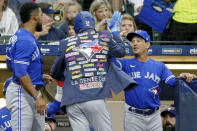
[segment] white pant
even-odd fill
[[[36,110],[34,101],[32,96],[29,95],[24,89],[24,88],[19,85],[12,82],[11,82],[8,87],[7,89],[6,96],[6,103],[8,108],[11,112],[11,120],[12,130],[15,131],[44,131],[45,119],[45,117],[44,116],[40,116],[40,114],[38,114]]]
[[[95,131],[112,131],[112,124],[109,111],[106,103],[105,100],[101,99],[99,100],[95,100],[84,102],[79,103],[67,106],[66,108],[68,117],[72,127],[73,131],[90,131],[90,124],[93,126],[94,130]]]
[[[154,114],[143,116],[145,115],[135,113],[128,110],[129,108],[129,107],[126,103],[125,105],[124,128],[125,131],[163,131],[162,126],[162,122],[160,114],[160,111],[158,110],[153,113]]]

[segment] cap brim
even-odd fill
[[[169,111],[165,111],[161,112],[161,114],[162,118],[163,117],[167,114],[173,114],[171,115],[175,116],[175,114]]]
[[[59,11],[55,11],[51,9],[42,9],[42,12],[46,14],[55,14]]]
[[[138,34],[134,32],[130,32],[129,34],[128,32],[127,38],[130,42],[134,36],[139,36],[139,37],[144,39],[143,37]],[[145,40],[145,41],[146,41],[147,40]]]

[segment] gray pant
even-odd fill
[[[124,130],[127,131],[160,131],[164,130],[162,128],[162,122],[160,114],[160,111],[158,110],[152,114],[150,115],[145,116],[140,114],[135,113],[128,110],[129,106],[126,104],[125,103],[125,107]]]
[[[45,119],[45,117],[44,116],[40,116],[40,114],[38,114],[36,110],[34,101],[32,96],[29,95],[24,89],[24,88],[19,85],[12,82],[11,82],[8,87],[7,89],[6,96],[6,103],[8,108],[11,112],[11,120],[12,130],[15,131],[44,131]]]
[[[90,128],[89,123],[90,125],[90,122],[94,129],[94,131],[112,131],[112,124],[109,111],[105,100],[101,99],[99,100],[95,100],[79,103],[67,106],[66,111],[67,109],[67,114],[69,118],[69,120],[73,129],[73,131],[90,131]]]

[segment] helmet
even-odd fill
[[[55,124],[56,121],[55,116],[53,114],[51,115],[46,114],[45,116],[45,120],[53,121]]]
[[[74,29],[76,33],[78,33],[80,29],[91,28],[93,28],[95,26],[95,22],[94,18],[90,13],[86,11],[83,11],[81,12],[76,16],[75,20],[75,24]]]

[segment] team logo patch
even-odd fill
[[[92,72],[88,72],[90,73],[85,73],[85,77],[87,77],[94,76],[94,73]]]
[[[87,61],[90,61],[92,57],[95,53],[98,53],[103,49],[102,46],[99,46],[98,41],[99,40],[94,40],[93,42],[87,43],[82,44],[77,47],[73,48],[73,50],[79,52],[84,55]]]
[[[103,38],[108,38],[108,34],[100,34],[100,37]]]
[[[95,88],[102,88],[103,87],[102,82],[88,82],[90,83],[80,84],[80,90],[92,89]]]
[[[88,36],[81,36],[80,39],[88,39]]]
[[[67,60],[68,61],[70,61],[75,60],[75,56],[70,56],[72,57],[68,57]]]
[[[79,36],[83,36],[88,35],[88,32],[84,32],[86,33],[81,33],[77,35]]]
[[[105,64],[103,63],[97,63],[96,66],[99,67],[104,67]]]
[[[102,40],[106,42],[109,42],[111,40],[108,38],[99,38]]]
[[[66,53],[67,52],[75,47],[75,45],[73,45],[69,47],[66,49]]]
[[[81,72],[80,70],[77,70],[72,72],[73,75],[77,74]]]
[[[106,62],[108,60],[106,59],[100,59],[99,62]]]
[[[154,98],[157,96],[160,91],[159,87],[157,86],[151,88],[148,90],[154,94]]]
[[[102,48],[106,50],[109,51],[109,47],[105,47],[105,46]]]
[[[78,75],[76,75],[72,76],[72,79],[76,79],[82,77],[84,75],[80,74]]]
[[[71,71],[76,70],[81,68],[81,65],[75,65],[77,66],[69,67],[70,72]]]
[[[69,61],[69,66],[71,66],[77,63],[75,62],[77,61],[71,61],[70,63]]]

